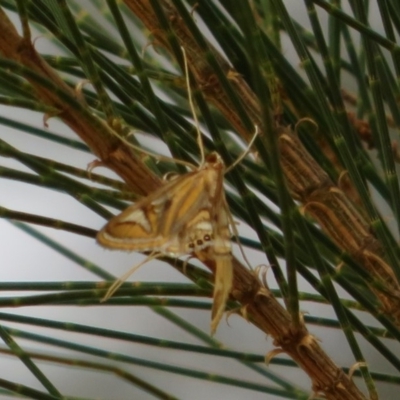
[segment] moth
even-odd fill
[[[132,251],[153,251],[173,257],[178,257],[213,246],[217,254],[223,254],[231,250],[230,241],[229,219],[226,211],[227,207],[223,188],[224,164],[220,156],[215,152],[206,157],[204,164],[199,169],[174,178],[149,195],[130,206],[117,216],[111,219],[97,235],[98,242],[103,246],[116,249]]]
[[[223,160],[218,153],[214,152],[207,156],[199,168],[177,177],[167,182],[160,188],[126,209],[121,213],[110,220],[97,235],[97,242],[107,248],[142,252],[149,251],[158,254],[176,257],[193,253],[197,255],[203,251],[207,251],[207,256],[215,260],[216,266],[216,273],[212,314],[211,332],[214,332],[223,314],[232,284],[233,275],[231,257],[231,217],[225,197],[223,182],[225,167]]]
[[[189,103],[197,128],[197,139],[202,159],[200,166],[185,174],[174,178],[167,182],[160,188],[126,209],[121,213],[110,220],[97,234],[97,242],[105,247],[129,251],[149,252],[153,253],[143,262],[161,255],[177,257],[193,253],[201,259],[207,258],[215,261],[215,278],[212,311],[211,333],[214,333],[223,314],[232,285],[233,277],[231,230],[236,234],[236,229],[226,201],[223,185],[224,176],[227,171],[220,155],[214,151],[204,158],[204,148],[190,90],[189,73],[184,47],[182,48]],[[258,126],[246,150],[227,170],[233,169],[249,152],[258,134]],[[113,284],[106,295],[106,299],[110,297],[120,285],[141,263]]]

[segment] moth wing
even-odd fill
[[[228,247],[230,252],[230,235],[226,210],[226,203],[223,190],[221,172],[211,168],[190,172],[167,183],[153,193],[131,206],[115,217],[111,219],[97,235],[97,242],[106,247],[130,251],[156,251],[173,256],[177,256],[198,251],[212,244],[214,235],[220,244]]]
[[[207,203],[207,194],[204,190],[204,175],[208,172],[202,170],[187,173],[167,183],[153,193],[127,208],[108,222],[97,235],[97,241],[105,247],[129,251],[157,251],[171,255],[179,255],[187,253],[185,245],[182,240],[187,221],[194,217],[199,210],[199,206]]]
[[[179,190],[180,180],[186,176],[167,183],[160,188],[136,203],[128,207],[122,212],[113,218],[101,229],[97,235],[97,239],[98,243],[105,247],[129,251],[161,251],[162,248],[166,241],[166,237],[160,234],[160,221],[165,213],[171,200]]]
[[[163,252],[170,254],[180,255],[192,253],[195,249],[197,241],[202,241],[202,246],[211,241],[212,231],[212,225],[210,220],[212,203],[207,185],[207,177],[211,171],[199,171],[189,179],[184,180],[180,188],[181,194],[172,198],[168,208],[168,212],[164,213],[160,226],[160,231],[162,237],[168,238],[164,245]]]
[[[223,184],[223,174],[221,170],[211,168],[206,170],[203,176],[203,187],[206,188],[202,191],[207,195],[203,202],[198,201],[198,209],[195,215],[189,220],[185,229],[190,240],[190,245],[195,252],[203,249],[212,245],[214,254],[227,254],[231,252],[231,238],[229,212],[228,206],[226,202]]]

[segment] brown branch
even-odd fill
[[[293,358],[310,377],[315,392],[323,392],[328,399],[364,399],[363,395],[348,376],[334,364],[303,324],[294,330],[290,316],[268,289],[262,286],[256,277],[234,258],[234,278],[232,296],[246,306],[247,312],[252,323],[274,338],[274,344]],[[142,194],[151,193],[162,183],[134,156],[129,148],[112,134],[106,125],[100,134],[97,126],[60,100],[56,93],[50,92],[31,80],[40,101],[61,110],[57,116],[75,131],[91,148],[104,164],[115,171],[136,191]],[[296,176],[290,158],[300,160],[301,152],[306,152],[300,142],[296,142],[297,150],[291,146],[297,139],[288,130],[279,131],[282,163],[290,189],[307,204],[309,213],[318,208],[314,213],[329,234],[328,223],[323,223],[329,218],[322,216],[325,206],[331,211],[332,196],[328,196],[332,185],[318,165],[308,156],[308,163],[299,163],[297,172],[302,171],[301,177],[290,179]],[[228,99],[207,63],[207,58],[194,42],[179,16],[168,2],[159,0],[166,8],[170,22],[181,43],[185,47],[192,70],[206,95],[228,119],[240,134],[247,138],[249,134],[237,116],[233,112]],[[4,13],[0,10],[0,52],[4,57],[14,60],[44,76],[72,95],[75,94],[43,60],[36,52],[30,42],[20,37]],[[384,267],[385,263],[381,261],[379,247],[371,234],[367,234],[368,225],[363,222],[361,217],[352,215],[359,224],[358,236],[351,239],[354,244],[352,255],[362,254],[366,257],[357,259],[366,262],[370,253],[381,266],[380,275],[393,286],[392,277]],[[231,81],[254,122],[259,126],[261,120],[257,100],[244,81],[218,56],[220,62],[228,77],[235,77]],[[161,31],[149,2],[145,0],[124,1],[156,36],[157,40],[168,48],[168,43],[165,39],[166,33]],[[341,221],[341,215],[347,215],[354,212],[341,197],[333,211],[337,220]],[[215,268],[215,261],[211,257],[204,262],[211,269]],[[368,253],[360,251],[368,245]],[[314,170],[307,169],[311,164]]]
[[[382,247],[373,235],[370,226],[358,212],[346,196],[330,179],[320,166],[315,162],[295,135],[287,128],[278,127],[276,134],[280,136],[280,158],[289,189],[295,197],[302,201],[307,212],[319,222],[324,230],[340,248],[346,251],[388,289],[389,295],[374,291],[382,301],[383,312],[400,326],[400,287],[391,269],[384,260]],[[249,138],[249,133],[235,113],[231,102],[224,92],[207,60],[207,55],[193,39],[188,29],[169,0],[160,0],[171,27],[179,42],[185,49],[190,68],[207,99],[214,104],[243,138]],[[233,69],[210,43],[208,49],[216,58],[227,77],[235,77],[230,81],[255,124],[262,126],[256,96],[237,72]],[[125,0],[125,4],[137,15],[154,36],[157,42],[170,50],[168,38],[169,33],[162,30],[149,0]],[[339,240],[338,232],[342,233],[346,228],[346,240]],[[353,228],[349,223],[347,218],[358,223]]]
[[[342,191],[333,184],[327,175],[308,153],[302,144],[288,128],[278,128],[281,164],[290,190],[305,206],[306,211],[314,217],[340,248],[346,251],[375,278],[387,286],[389,295],[371,288],[381,300],[384,313],[400,325],[400,308],[399,285],[391,269],[384,260],[382,247],[371,232],[370,226],[358,212]],[[253,322],[267,333],[273,336],[276,344],[286,351],[310,376],[316,391],[322,391],[329,399],[363,398],[363,396],[339,369],[331,361],[323,352],[319,345],[303,326],[297,331],[292,331],[290,316],[279,305],[270,293],[258,288],[246,303]],[[214,104],[243,138],[248,138],[249,134],[239,118],[232,112],[233,108],[230,100],[220,85],[207,61],[207,55],[196,43],[177,12],[168,0],[160,0],[170,25],[180,44],[185,48],[190,68],[207,99]],[[228,78],[234,77],[231,82],[255,124],[260,125],[261,118],[256,98],[245,82],[226,62],[210,44],[208,51],[212,52]],[[125,4],[137,15],[156,38],[156,42],[171,50],[168,39],[170,32],[164,32],[159,25],[149,0],[125,0]],[[242,284],[244,268],[235,261],[234,293],[242,294],[245,289]],[[250,288],[258,286],[252,277],[246,276]],[[213,263],[211,259],[204,262],[211,268]],[[282,331],[282,327],[286,327],[286,331]],[[236,298],[241,301],[241,295]],[[270,318],[271,313],[275,318]]]
[[[278,131],[282,165],[288,184],[292,191],[293,195],[303,203],[305,211],[318,221],[321,227],[340,248],[349,253],[358,264],[363,266],[378,282],[384,282],[384,286],[387,292],[383,293],[371,286],[371,289],[381,301],[383,310],[388,317],[400,325],[400,288],[392,269],[384,260],[384,252],[380,243],[372,233],[369,225],[347,197],[330,179],[305,149],[299,140],[289,128],[280,128]]]
[[[145,165],[135,156],[130,148],[119,139],[109,126],[94,117],[88,118],[64,102],[57,92],[48,90],[31,79],[27,78],[36,92],[37,100],[59,110],[57,116],[86,142],[94,154],[100,159],[103,164],[117,173],[131,188],[135,192],[142,195],[149,189],[153,190],[161,184],[159,178],[149,172]],[[36,51],[30,41],[20,36],[4,11],[0,7],[0,54],[5,58],[17,62],[49,80],[59,89],[78,99],[76,94],[43,59]],[[82,106],[88,107],[83,103]]]

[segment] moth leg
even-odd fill
[[[185,276],[186,276],[187,272],[187,266],[190,260],[195,258],[195,257],[191,255],[187,257],[183,262],[183,266],[182,271]]]
[[[153,252],[144,260],[130,269],[123,275],[116,280],[115,281],[110,287],[105,295],[101,300],[101,302],[105,302],[106,301],[113,296],[113,295],[128,278],[138,269],[149,261],[158,257],[161,254],[154,252]]]
[[[227,216],[228,216],[229,224],[232,230],[233,235],[235,238],[238,245],[243,258],[248,266],[251,271],[252,267],[250,263],[245,254],[243,247],[240,242],[239,237],[239,233],[236,227],[235,222],[229,208],[226,203],[222,206],[224,206]]]

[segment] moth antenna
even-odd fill
[[[197,166],[189,162],[182,160],[176,159],[172,157],[165,156],[158,154],[152,152],[144,149],[131,143],[126,139],[117,135],[118,138],[130,147],[139,152],[147,155],[153,158],[157,161],[163,161],[182,165],[194,170],[198,168]]]
[[[116,133],[113,129],[110,129],[110,132],[120,140],[131,148],[139,152],[147,155],[153,158],[158,161],[162,161],[169,162],[182,165],[194,170],[198,168],[197,166],[188,162],[171,157],[160,155],[144,149],[138,146],[133,144],[126,139],[127,138],[122,137]]]
[[[203,165],[205,161],[204,146],[202,139],[201,132],[199,128],[199,123],[195,110],[193,102],[191,89],[190,82],[189,71],[186,54],[185,50],[183,46],[181,46],[181,49],[183,54],[184,66],[185,76],[187,88],[189,105],[195,122],[197,134],[197,143],[200,151],[201,161],[200,165]]]
[[[240,242],[239,237],[239,233],[237,229],[232,215],[228,206],[225,201],[224,207],[227,213],[227,214],[232,231],[240,250],[242,256],[246,263],[249,267],[250,270],[254,270],[250,263],[246,255],[245,254],[243,247]]]
[[[247,155],[250,152],[253,145],[255,141],[259,134],[259,132],[258,125],[255,125],[255,132],[252,138],[244,152],[225,170],[225,174],[226,173],[230,171],[238,165]]]
[[[141,262],[133,267],[115,281],[110,287],[105,295],[101,300],[102,303],[106,301],[114,295],[114,294],[129,277],[138,269],[149,261],[158,257],[160,254],[153,252]]]
[[[184,275],[186,276],[187,270],[187,266],[189,262],[192,258],[196,258],[191,255],[188,258],[183,261],[183,266],[182,270]]]

